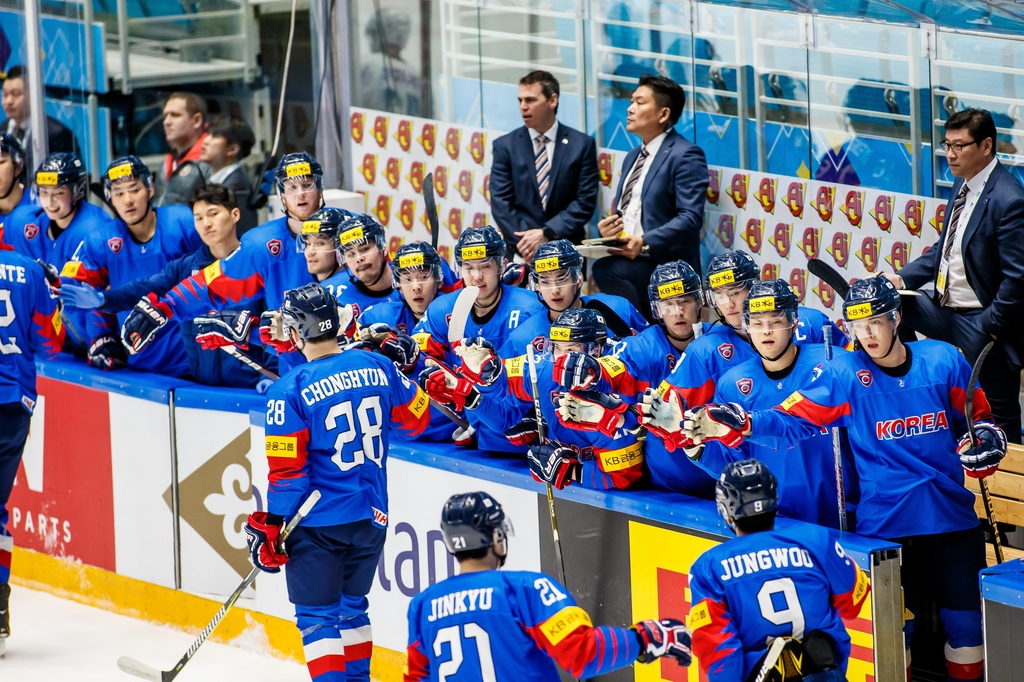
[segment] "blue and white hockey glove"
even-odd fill
[[[571,483],[579,480],[582,466],[575,452],[570,448],[548,444],[532,445],[528,451],[528,462],[531,473],[535,480],[540,482],[549,483],[556,489],[561,490]]]
[[[497,380],[503,369],[502,363],[493,345],[481,336],[453,342],[452,351],[462,359],[462,374],[476,385],[489,386]]]
[[[283,520],[276,518],[268,518],[268,512],[254,512],[249,515],[243,529],[246,534],[246,540],[249,547],[251,560],[254,566],[267,573],[280,573],[280,567],[288,561],[288,557],[283,547],[278,551],[277,543],[283,528]]]
[[[251,314],[247,309],[240,311],[212,311],[207,315],[195,318],[193,322],[193,332],[197,341],[203,350],[214,350],[222,347],[233,346],[244,349],[248,349],[248,339],[253,321]]]
[[[90,343],[87,353],[88,364],[102,370],[114,370],[123,368],[127,366],[127,355],[121,342],[114,335],[104,335],[95,339]]]
[[[553,366],[553,381],[567,391],[571,391],[575,389],[587,389],[594,385],[601,379],[603,374],[601,365],[596,358],[581,352],[571,352],[558,357]]]
[[[88,285],[69,282],[59,287],[60,297],[66,306],[81,309],[94,309],[102,307],[105,301],[105,297],[103,293]]]
[[[665,619],[661,620],[646,620],[638,622],[630,628],[637,633],[643,650],[637,660],[641,663],[649,663],[664,656],[676,659],[681,666],[689,666],[692,660],[691,643],[691,631],[681,621],[674,619]]]
[[[985,478],[995,473],[1007,451],[1007,440],[1004,432],[997,426],[987,423],[980,423],[975,425],[975,433],[978,443],[973,448],[969,435],[964,435],[959,442],[957,451],[960,456],[960,460],[967,476],[979,479]]]
[[[587,390],[578,390],[560,394],[558,401],[557,413],[559,423],[571,429],[588,432],[598,432],[609,437],[614,437],[623,421],[623,416],[629,406],[616,394],[608,394]]]
[[[744,441],[744,433],[750,426],[750,418],[742,406],[737,403],[731,402],[723,404],[708,404],[696,410],[683,427],[695,445],[712,440],[721,442],[727,448],[736,448]]]
[[[123,323],[121,330],[121,340],[129,354],[136,354],[142,351],[153,339],[162,327],[166,325],[172,315],[170,307],[165,303],[159,300],[155,294],[149,293],[138,302]]]

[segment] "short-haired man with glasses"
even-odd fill
[[[1021,443],[1021,412],[1019,402],[1021,359],[1024,354],[1024,330],[1019,322],[1024,300],[1024,186],[996,160],[996,126],[988,110],[970,109],[953,114],[946,122],[943,144],[951,174],[957,178],[946,208],[943,229],[938,241],[917,259],[902,268],[898,275],[885,274],[900,289],[917,289],[934,283],[933,295],[906,297],[904,304],[906,326],[929,337],[957,345],[972,365],[989,341],[997,342],[981,369],[980,382],[988,397],[995,422],[1004,430],[1009,442]]]

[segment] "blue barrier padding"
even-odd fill
[[[175,391],[175,406],[179,408],[192,408],[223,411],[246,414],[258,409],[262,415],[267,401],[252,389],[190,385]]]
[[[154,374],[137,372],[127,369],[107,372],[88,366],[84,361],[62,354],[53,360],[36,362],[38,376],[71,383],[95,389],[165,404],[169,403],[170,390],[195,384],[186,380]]]
[[[1017,608],[1024,609],[1024,561],[1019,560],[1009,561],[982,570],[979,578],[982,595],[984,599]]]

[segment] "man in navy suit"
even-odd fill
[[[708,171],[703,150],[673,130],[685,106],[685,93],[677,83],[665,77],[647,74],[640,78],[627,113],[627,131],[640,137],[642,144],[626,156],[616,197],[614,214],[601,220],[598,226],[603,237],[621,236],[626,244],[594,264],[593,275],[602,292],[627,298],[649,321],[651,317],[647,288],[653,269],[660,263],[682,259],[700,273],[700,239],[708,179]]]
[[[1021,359],[1024,355],[1024,324],[1020,321],[1024,308],[1024,187],[996,160],[995,151],[997,130],[991,115],[987,110],[970,109],[953,114],[946,122],[943,145],[951,173],[958,178],[946,208],[944,226],[938,241],[918,258],[901,269],[898,275],[886,274],[898,288],[915,289],[934,283],[934,293],[904,298],[904,325],[929,337],[957,345],[972,365],[988,341],[997,341],[982,367],[979,379],[991,405],[993,417],[1011,442],[1021,443],[1021,414],[1019,402]]]
[[[579,244],[586,235],[586,227],[593,215],[597,202],[599,180],[595,139],[557,121],[559,83],[551,73],[535,70],[520,80],[518,102],[525,126],[494,140],[490,187],[492,212],[506,242],[527,262],[531,261],[536,248],[543,242],[564,239]]]

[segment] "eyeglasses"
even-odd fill
[[[958,154],[962,153],[964,149],[979,142],[977,139],[968,143],[964,143],[960,144],[956,143],[951,143],[944,141],[939,145],[944,152],[952,151]]]

